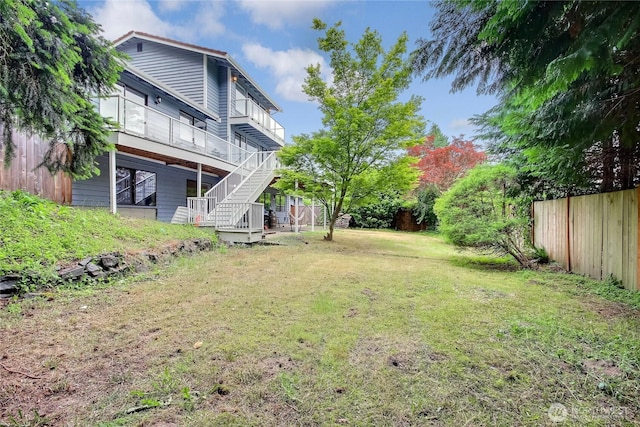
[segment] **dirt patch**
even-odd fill
[[[590,359],[582,361],[582,369],[587,373],[593,374],[597,376],[615,377],[619,377],[623,375],[622,371],[615,363],[611,361],[601,360],[592,360]]]
[[[257,369],[261,372],[264,379],[272,379],[282,372],[292,371],[296,368],[296,364],[291,357],[274,353],[273,356],[268,357],[261,360],[256,363]]]
[[[349,312],[342,317],[351,318],[358,316],[359,312],[358,308],[352,307],[347,311]]]
[[[514,296],[501,291],[493,289],[488,289],[476,287],[477,288],[465,288],[463,293],[465,297],[478,302],[484,303],[488,303],[496,299],[510,297]]]
[[[408,342],[396,341],[388,337],[379,337],[360,340],[350,354],[350,360],[351,364],[373,367],[387,366],[391,368],[413,373],[426,370],[429,364],[439,360],[444,360],[444,355],[431,351],[424,345],[412,342]]]
[[[626,304],[618,302],[609,301],[594,297],[589,297],[584,299],[584,304],[586,309],[597,313],[605,319],[628,318],[626,319],[635,318],[640,318],[640,310],[635,309]]]
[[[35,412],[48,420],[51,425],[61,424],[84,411],[84,405],[114,391],[136,372],[144,372],[147,368],[139,347],[134,345],[129,348],[114,348],[100,350],[97,346],[79,353],[69,349],[65,342],[46,342],[46,336],[40,335],[40,339],[33,339],[34,335],[17,333],[10,341],[4,334],[0,334],[1,341],[11,346],[1,362],[5,369],[0,369],[0,395],[13,396],[9,400],[4,402],[0,411],[0,419],[20,412],[33,415],[29,418],[36,418]],[[20,343],[30,343],[27,350],[20,351]]]

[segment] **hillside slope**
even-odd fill
[[[173,225],[151,220],[125,218],[111,214],[105,209],[91,209],[62,206],[21,191],[12,192],[0,191],[0,275],[28,271],[45,273],[60,265],[87,257],[105,253],[151,250],[163,247],[172,242],[193,239],[209,239],[215,241],[215,236],[211,231],[187,225]]]

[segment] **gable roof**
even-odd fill
[[[204,55],[214,58],[226,63],[232,69],[245,81],[254,87],[276,111],[282,111],[282,108],[267,94],[232,57],[226,52],[186,43],[171,39],[133,30],[114,40],[113,45],[117,47],[132,39],[136,38],[153,42]]]

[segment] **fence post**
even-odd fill
[[[572,252],[571,243],[571,239],[570,226],[571,228],[570,203],[571,197],[567,195],[567,200],[566,223],[566,257],[567,271],[572,272],[571,259],[571,250]]]
[[[638,213],[637,214],[637,231],[638,237],[637,235],[636,254],[636,278],[635,289],[640,291],[640,186],[636,190],[636,201]]]

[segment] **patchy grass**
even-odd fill
[[[322,233],[278,236],[283,245],[230,249],[224,253],[207,253],[175,262],[159,277],[47,302],[24,301],[18,310],[0,312],[0,425],[44,425],[43,418],[51,425],[103,426],[390,425],[512,426],[517,425],[637,425],[640,421],[640,316],[637,308],[596,295],[602,285],[577,276],[545,272],[511,271],[499,262],[459,254],[434,235],[339,230],[334,242],[322,242]]]

